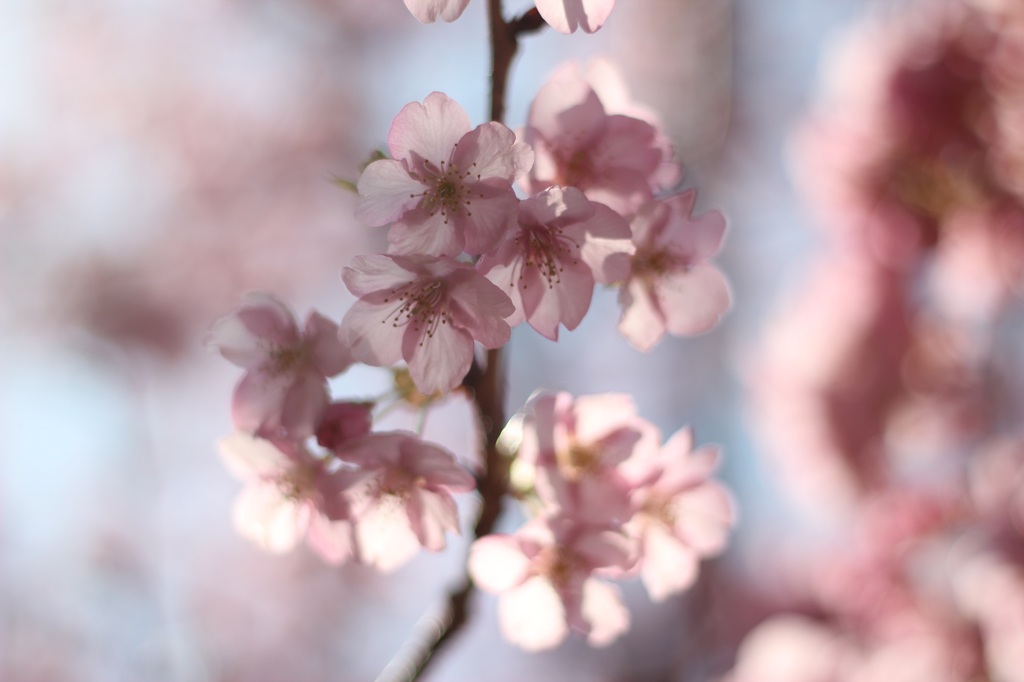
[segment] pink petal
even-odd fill
[[[233,313],[218,320],[212,327],[206,339],[206,345],[217,349],[227,360],[240,367],[249,368],[257,367],[267,359],[267,349],[265,343],[251,332],[237,315]]]
[[[694,549],[682,542],[658,522],[650,522],[643,537],[643,556],[641,564],[641,579],[652,601],[658,602],[663,601],[671,595],[683,591],[695,582],[698,572],[698,556]]]
[[[307,319],[304,331],[304,336],[310,350],[315,368],[326,377],[332,377],[344,371],[354,362],[349,348],[338,339],[338,324],[313,310]]]
[[[538,575],[517,586],[499,596],[498,614],[502,632],[507,640],[528,651],[537,651],[555,647],[564,640],[568,633],[564,608],[561,599],[549,581]]]
[[[464,224],[456,222],[462,211],[448,216],[436,211],[431,212],[424,207],[419,207],[406,215],[392,226],[388,234],[389,254],[444,256],[457,256],[463,251],[465,244],[465,233]]]
[[[659,245],[670,248],[673,253],[684,255],[692,263],[702,262],[710,259],[718,253],[722,244],[726,227],[724,215],[717,211],[710,211],[694,219],[690,217],[695,202],[696,190],[691,190],[683,194],[672,197],[663,201],[672,209],[672,219],[663,228],[656,241]]]
[[[411,177],[403,163],[390,159],[382,159],[372,163],[364,170],[357,183],[357,189],[360,196],[355,213],[357,219],[368,226],[381,226],[394,222],[419,205],[427,186]]]
[[[264,427],[280,426],[290,439],[299,440],[313,436],[330,399],[327,385],[323,378],[314,374],[307,373],[299,376],[291,383],[281,402],[279,415],[268,415],[268,419],[264,422]]]
[[[633,171],[646,180],[659,165],[662,158],[662,151],[655,147],[656,130],[647,122],[627,116],[615,115],[607,117],[604,134],[599,137],[588,151],[599,167],[612,166],[618,169]]]
[[[308,521],[308,510],[304,503],[297,503],[282,496],[280,489],[276,483],[251,483],[240,493],[234,505],[233,518],[236,530],[244,537],[254,542],[266,550],[275,553],[283,553],[292,549],[297,543],[304,531],[305,525]]]
[[[523,306],[523,313],[531,326],[540,333],[551,340],[558,340],[558,324],[563,324],[569,330],[575,329],[582,320],[590,306],[593,293],[594,281],[589,267],[581,261],[574,263],[563,261],[563,269],[559,281],[550,284],[536,266],[524,267],[523,277],[516,283]]]
[[[455,502],[448,493],[435,493],[421,489],[415,489],[410,492],[407,502],[407,511],[410,527],[421,545],[427,549],[435,552],[443,550],[446,546],[445,533],[446,529],[458,532],[458,516]]]
[[[676,515],[675,534],[688,545],[692,547],[702,556],[717,554],[725,547],[728,533],[734,522],[734,505],[728,491],[718,483],[710,481],[703,485],[679,496],[676,503]]]
[[[655,346],[665,334],[665,321],[656,299],[647,284],[639,278],[632,278],[620,289],[619,302],[623,310],[619,322],[618,329],[629,342],[639,350],[646,352]]]
[[[580,28],[587,33],[592,33],[601,28],[614,7],[614,0],[536,0],[536,7],[546,22],[556,30],[564,34],[570,34]]]
[[[492,250],[515,226],[516,208],[519,202],[510,186],[496,186],[477,182],[472,184],[467,183],[467,189],[474,195],[470,205],[454,216],[453,220],[462,226],[462,231],[465,237],[465,251],[474,255],[486,253]]]
[[[425,442],[415,437],[410,437],[408,441],[402,445],[403,451],[403,462],[408,469],[425,479],[424,488],[434,491],[467,492],[476,489],[476,480],[457,464],[454,455],[445,449]]]
[[[363,298],[352,306],[343,318],[339,331],[339,337],[343,343],[349,346],[354,359],[373,366],[387,366],[402,360],[402,340],[407,328],[403,326],[395,328],[394,323],[394,314],[399,305],[397,301],[391,300],[386,303],[375,303]]]
[[[273,345],[286,346],[298,343],[299,335],[291,311],[282,303],[269,295],[258,293],[250,293],[245,296],[241,305],[236,311],[218,320],[211,329],[206,342],[208,346],[216,347],[226,359],[235,364],[247,368],[257,367],[267,359],[268,348]]]
[[[594,579],[589,579],[583,584],[582,613],[584,618],[591,626],[586,640],[591,646],[605,647],[630,629],[630,613],[623,603],[620,592],[616,586]]]
[[[654,246],[672,214],[670,206],[663,201],[650,201],[638,209],[630,224],[633,240],[638,248],[645,246]],[[680,196],[685,198],[689,193]]]
[[[571,409],[572,395],[565,393],[535,392],[529,399],[524,408],[525,415],[522,442],[517,456],[526,463],[536,465],[541,464],[552,457],[554,447],[553,436],[558,415]]]
[[[460,139],[451,157],[452,166],[460,172],[467,174],[467,180],[471,182],[491,180],[500,180],[502,185],[511,186],[512,181],[523,171],[519,166],[523,161],[524,150],[517,148],[517,154],[513,154],[512,148],[515,143],[515,134],[501,123],[490,122],[481,125],[469,132]]]
[[[556,224],[560,226],[587,220],[595,214],[595,208],[582,192],[578,188],[553,186],[522,201],[519,206],[520,222],[525,225],[549,225]]]
[[[520,259],[515,255],[516,249],[513,241],[508,240],[500,247],[499,253],[486,255],[478,263],[479,270],[484,276],[509,297],[515,308],[514,312],[505,318],[505,322],[511,329],[524,321],[522,298],[516,285],[522,264]]]
[[[635,563],[637,550],[635,543],[632,539],[620,532],[614,531],[587,531],[575,542],[573,546],[578,555],[584,559],[589,572],[595,569],[612,567],[622,569],[628,569]]]
[[[332,521],[322,514],[313,513],[307,533],[307,542],[312,550],[325,561],[331,564],[340,564],[353,556],[354,541],[352,524],[347,521]]]
[[[418,389],[427,395],[437,392],[446,393],[457,387],[469,370],[473,357],[473,338],[469,333],[450,324],[439,323],[429,337],[422,328],[417,332],[411,325],[407,326],[402,342],[402,354],[409,366],[410,374]]]
[[[438,167],[449,162],[456,144],[472,127],[469,117],[460,105],[443,93],[434,92],[426,97],[422,105],[415,102],[406,105],[394,119],[388,138],[389,147],[394,159],[407,161],[413,163],[421,159]]]
[[[433,23],[439,18],[446,22],[452,22],[459,18],[468,5],[469,0],[405,0],[405,4],[412,14],[422,23]]]
[[[596,281],[605,285],[626,280],[630,271],[630,255],[636,250],[632,243],[629,225],[621,215],[604,205],[596,202],[590,202],[595,209],[594,216],[582,224],[586,234],[581,251],[581,256],[590,268]]]
[[[515,306],[506,294],[491,282],[471,268],[466,269],[453,274],[449,280],[450,310],[455,324],[464,329],[478,342],[486,348],[499,348],[509,341],[511,330],[504,318],[515,313]]]
[[[404,507],[388,499],[378,501],[364,509],[356,522],[356,533],[360,559],[364,562],[384,572],[390,572],[405,564],[420,551],[421,545],[412,530]]]
[[[526,580],[530,566],[530,561],[523,553],[516,538],[505,535],[488,535],[477,540],[471,545],[467,568],[476,586],[485,591],[497,594],[513,588]]]
[[[375,254],[373,255],[360,255],[353,258],[350,263],[343,271],[343,280],[350,292],[360,297],[376,292],[389,291],[416,280],[419,276],[415,269],[415,265],[405,259]]]
[[[687,490],[707,480],[717,467],[719,459],[719,451],[717,447],[706,446],[692,452],[684,449],[684,443],[675,445],[671,439],[663,448],[661,455],[658,459],[665,469],[655,485],[659,492],[673,494]],[[680,440],[688,440],[684,436]]]
[[[703,333],[714,327],[731,306],[731,296],[727,280],[716,267],[709,265],[698,265],[684,272],[673,273],[659,279],[654,286],[660,309],[664,312],[666,329],[673,335],[685,336]]]
[[[275,478],[286,472],[294,465],[293,461],[270,441],[238,431],[218,441],[218,450],[228,470],[235,476],[243,479],[260,478]]]
[[[632,397],[628,394],[616,393],[580,396],[575,399],[573,411],[575,419],[575,435],[583,443],[594,443],[616,430],[626,426],[631,426],[638,419]]]
[[[526,142],[533,144],[532,137],[538,134],[551,145],[571,134],[573,149],[583,149],[602,131],[607,117],[603,106],[591,87],[577,75],[563,71],[555,74],[538,92],[531,106],[526,131]],[[538,167],[534,166],[531,177],[538,177]]]

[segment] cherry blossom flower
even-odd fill
[[[514,313],[515,307],[505,294],[468,264],[443,257],[366,255],[356,257],[344,272],[343,278],[350,291],[360,297],[343,318],[339,334],[351,346],[354,358],[369,365],[382,366],[405,360],[416,386],[422,393],[447,392],[456,387],[468,371],[473,359],[474,340],[487,348],[499,348],[509,340],[511,331],[504,318]]]
[[[432,551],[441,551],[446,547],[445,530],[459,532],[457,509],[452,493],[475,490],[475,479],[457,464],[453,454],[440,446],[425,442],[409,432],[373,433],[348,443],[339,452],[339,456],[364,468],[369,476],[352,493],[352,509],[356,520],[356,532],[361,560],[384,571],[391,571],[408,561],[421,546]]]
[[[286,443],[278,443],[237,431],[219,442],[219,450],[229,471],[247,484],[235,502],[233,517],[235,527],[242,536],[271,552],[282,553],[290,551],[303,536],[314,551],[328,562],[339,563],[350,557],[353,551],[353,538],[346,491],[362,474],[348,469],[329,469],[325,460],[315,458],[303,447]]]
[[[660,181],[665,178],[662,166],[667,151],[663,147],[663,138],[650,123],[623,114],[609,115],[592,86],[573,68],[563,68],[556,72],[538,92],[531,106],[527,125],[523,134],[524,141],[534,149],[535,161],[525,182],[528,192],[536,193],[554,185],[580,188],[589,199],[603,203],[624,216],[629,216],[661,187]]]
[[[691,429],[682,429],[669,439],[653,457],[641,458],[627,475],[637,484],[630,496],[636,511],[626,527],[628,531],[640,540],[640,576],[652,600],[660,601],[689,587],[696,579],[700,558],[717,554],[724,548],[727,533],[734,521],[733,505],[725,488],[709,478],[717,464],[719,453],[715,447],[703,447],[694,451]]]
[[[611,568],[626,571],[635,560],[634,548],[628,538],[621,533],[607,528],[586,526],[564,517],[537,517],[511,535],[489,535],[474,541],[470,551],[468,570],[475,584],[483,590],[499,595],[498,614],[503,634],[510,641],[526,650],[535,651],[554,647],[563,641],[571,630],[584,635],[592,646],[606,646],[629,628],[630,619],[617,588],[593,577],[595,570]]]
[[[717,267],[708,262],[720,250],[726,222],[720,212],[713,211],[696,218],[691,217],[697,192],[692,191],[646,204],[637,214],[631,224],[636,251],[632,259],[630,275],[620,291],[619,300],[623,310],[619,325],[620,332],[638,349],[647,351],[659,342],[666,332],[675,335],[694,335],[710,330],[730,307],[730,294],[727,281]]]
[[[478,269],[510,296],[517,312],[507,320],[513,326],[526,319],[532,327],[549,339],[557,340],[559,323],[571,330],[576,328],[590,307],[595,281],[609,283],[624,279],[629,269],[627,253],[632,251],[629,228],[624,219],[605,205],[589,202],[578,189],[553,187],[520,203],[518,217],[518,229],[511,231],[495,251],[484,256],[478,264]]]
[[[501,123],[489,122],[472,129],[468,115],[457,103],[442,93],[434,91],[421,103],[411,102],[395,117],[387,140],[393,159],[378,160],[368,166],[358,181],[359,200],[356,216],[368,225],[379,226],[393,223],[389,233],[390,253],[457,256],[464,250],[472,254],[481,254],[491,249],[514,223],[516,200],[511,183],[532,165],[533,154],[528,146],[515,140],[515,134]]]
[[[312,435],[329,401],[327,378],[339,374],[353,363],[348,348],[338,340],[337,324],[314,311],[310,313],[301,332],[291,312],[283,303],[267,294],[248,294],[237,311],[214,323],[206,344],[217,348],[226,359],[247,370],[234,392],[232,414],[236,428],[265,436],[301,439]]]
[[[536,486],[538,494],[549,508],[591,522],[625,522],[632,513],[629,500],[631,484],[622,471],[631,458],[658,447],[660,436],[656,427],[637,416],[631,397],[625,394],[603,394],[574,398],[568,392],[534,394],[524,408],[523,431],[517,459],[536,468]]]
[[[554,29],[564,34],[569,34],[574,32],[579,28],[588,33],[593,33],[601,28],[613,9],[615,0],[536,0],[536,7],[546,22]]]
[[[439,18],[446,22],[452,22],[459,18],[468,5],[469,0],[405,0],[405,4],[411,13],[422,23],[433,23]]]

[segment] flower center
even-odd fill
[[[563,161],[563,170],[560,184],[573,187],[581,188],[585,188],[588,179],[593,175],[589,156],[585,150],[576,150]]]
[[[571,261],[572,266],[578,263],[577,257],[580,247],[575,241],[564,235],[561,228],[545,226],[523,227],[515,239],[515,243],[523,252],[523,268],[535,268],[547,282],[549,289],[561,282],[560,276],[564,270],[563,261]],[[523,281],[523,275],[521,270],[519,280]]]
[[[567,450],[556,452],[556,458],[564,477],[571,482],[576,482],[585,475],[597,472],[600,468],[601,460],[599,451],[592,445],[585,445],[574,442]]]
[[[646,501],[643,507],[643,512],[655,519],[667,527],[671,529],[675,527],[678,511],[677,506],[674,499],[660,496],[653,496]]]
[[[308,466],[298,465],[291,469],[278,480],[278,485],[283,497],[293,502],[298,502],[307,499],[311,494],[315,486],[316,472],[314,468]]]
[[[632,271],[635,276],[644,277],[661,277],[670,272],[681,269],[685,269],[689,266],[685,260],[665,250],[638,250],[632,259]]]
[[[410,176],[430,187],[422,193],[422,207],[432,216],[440,212],[446,225],[451,216],[464,209],[468,217],[473,215],[469,209],[473,197],[483,198],[483,194],[474,191],[466,182],[474,177],[478,182],[482,176],[476,170],[477,163],[473,161],[468,170],[463,171],[457,166],[443,160],[438,164],[426,161],[420,168],[420,172],[410,171]],[[411,198],[417,196],[412,193]]]
[[[309,354],[308,349],[304,343],[297,343],[299,344],[288,346],[276,346],[272,347],[269,353],[269,369],[272,374],[288,374],[296,371],[307,362]]]
[[[580,571],[581,563],[572,551],[564,547],[556,545],[543,548],[535,559],[534,570],[540,575],[548,579],[556,589],[560,590],[565,588],[570,582],[573,575]]]
[[[410,324],[415,332],[425,331],[425,337],[432,337],[439,325],[452,323],[452,317],[448,309],[447,289],[443,280],[434,280],[424,283],[415,283],[402,288],[391,290],[390,295],[383,300],[386,304],[394,297],[399,303],[381,322],[385,323],[390,319],[394,328]]]

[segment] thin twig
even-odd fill
[[[502,504],[508,490],[510,460],[498,449],[497,441],[505,422],[505,371],[501,349],[488,350],[485,367],[475,361],[462,383],[475,404],[483,435],[484,468],[478,479],[478,491],[483,502],[474,529],[474,538],[480,538],[491,533],[502,511]],[[417,625],[420,641],[411,641],[403,648],[412,649],[406,657],[400,652],[378,677],[378,682],[415,682],[424,674],[430,664],[468,620],[470,599],[475,590],[471,577],[467,573],[460,587],[448,593],[442,615],[427,614]],[[492,61],[490,114],[493,121],[503,122],[508,79],[512,62],[518,49],[518,36],[540,30],[545,24],[536,8],[507,23],[502,14],[502,0],[487,0]]]

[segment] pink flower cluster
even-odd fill
[[[237,431],[220,442],[220,451],[230,471],[246,483],[234,507],[234,522],[239,533],[271,552],[289,552],[304,536],[312,549],[329,562],[338,563],[351,558],[388,571],[404,564],[421,546],[436,552],[445,548],[445,531],[460,532],[453,494],[475,489],[475,479],[456,462],[453,454],[408,432],[373,432],[372,402],[330,402],[326,378],[340,373],[352,363],[353,351],[339,339],[337,325],[318,313],[311,313],[302,333],[284,304],[266,295],[251,295],[238,310],[214,324],[209,341],[229,360],[247,369],[235,392],[232,411]],[[307,443],[315,437],[319,448]]]
[[[652,599],[660,601],[691,586],[696,581],[699,559],[720,553],[735,516],[727,490],[710,478],[717,465],[718,451],[708,446],[694,450],[691,431],[684,428],[662,445],[658,428],[638,416],[628,395],[611,394],[575,397],[567,393],[538,393],[525,406],[521,423],[513,421],[505,431],[520,431],[516,465],[532,473],[532,488],[524,492],[537,503],[535,517],[513,534],[489,535],[473,543],[468,569],[479,588],[499,595],[499,619],[507,639],[530,651],[555,647],[572,631],[584,635],[593,646],[607,645],[630,627],[629,615],[615,586],[601,579],[639,576]]]
[[[343,282],[357,299],[338,325],[314,311],[301,331],[284,305],[268,296],[253,296],[213,327],[210,343],[246,370],[232,401],[237,433],[220,444],[228,467],[247,483],[234,512],[239,532],[271,551],[287,551],[303,537],[328,562],[355,559],[388,571],[406,562],[420,547],[439,552],[460,525],[453,494],[473,490],[475,481],[446,450],[405,432],[374,432],[371,402],[331,402],[327,381],[356,362],[381,367],[403,363],[421,404],[458,389],[473,366],[477,347],[499,349],[509,341],[512,327],[524,322],[551,340],[581,324],[598,284],[620,287],[621,331],[634,346],[648,351],[667,334],[692,335],[711,329],[730,305],[728,283],[711,261],[721,247],[726,222],[718,211],[695,216],[696,192],[658,196],[682,175],[664,133],[652,121],[610,111],[580,70],[566,67],[535,97],[522,139],[495,121],[474,127],[460,105],[438,91],[401,109],[388,134],[389,157],[368,164],[358,181],[357,218],[371,226],[388,227],[388,253],[356,256],[343,271]],[[714,448],[693,449],[686,429],[662,444],[657,428],[638,417],[628,396],[580,397],[539,393],[527,406],[518,464],[535,473],[531,492],[542,511],[515,535],[486,535],[473,544],[468,570],[479,587],[502,594],[499,609],[507,638],[529,650],[555,646],[573,629],[598,646],[612,641],[630,625],[617,589],[600,578],[639,576],[656,601],[683,590],[695,582],[699,560],[722,551],[733,516],[729,495],[710,478],[718,458]],[[565,21],[595,31],[612,3],[587,3],[562,6]],[[465,4],[408,4],[425,19],[454,18]]]
[[[1024,385],[1018,337],[1024,279],[1024,191],[1021,184],[1020,118],[1024,79],[1021,56],[1024,15],[1018,2],[949,1],[922,5],[899,20],[869,25],[848,42],[834,102],[824,104],[801,136],[799,169],[829,231],[830,249],[787,314],[776,320],[751,367],[754,413],[795,494],[813,503],[816,515],[838,517],[825,544],[776,580],[802,585],[789,614],[771,616],[746,636],[727,682],[805,681],[810,682],[1024,680],[1024,503],[1024,434],[1019,426]]]
[[[596,284],[619,285],[623,312],[619,330],[639,349],[650,350],[665,334],[690,335],[710,330],[730,305],[729,285],[711,261],[721,247],[726,222],[718,211],[694,217],[695,190],[661,199],[654,195],[680,175],[665,137],[652,122],[607,111],[592,85],[574,68],[563,68],[537,93],[521,142],[511,130],[494,121],[473,128],[462,107],[440,92],[431,93],[422,103],[409,103],[395,118],[387,139],[392,158],[373,161],[359,178],[357,217],[372,226],[388,226],[389,254],[357,257],[345,271],[344,282],[359,299],[342,321],[340,334],[358,362],[379,366],[405,361],[420,391],[446,393],[459,385],[469,368],[475,343],[494,350],[508,342],[511,327],[524,321],[546,337],[557,341],[559,328],[576,329],[589,308]],[[513,187],[517,181],[530,196],[519,200]]]

